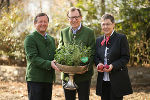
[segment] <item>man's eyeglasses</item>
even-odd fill
[[[76,16],[70,17],[68,16],[69,19],[72,20],[75,18],[76,20],[81,16]]]
[[[112,25],[112,23],[102,23],[101,26],[108,26]]]

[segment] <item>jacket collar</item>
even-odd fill
[[[114,31],[112,35],[110,37],[111,40],[116,34],[116,31]]]
[[[33,34],[36,35],[37,38],[40,38],[45,40],[45,37],[38,32],[36,31],[34,31]],[[46,34],[46,36],[47,36],[47,35]]]
[[[81,23],[81,27],[76,33],[76,34],[80,33],[83,27],[84,27]],[[70,32],[73,34],[71,25],[69,31]]]

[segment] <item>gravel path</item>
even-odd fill
[[[0,81],[0,100],[27,100],[27,94],[26,83],[9,82],[6,82]],[[150,86],[146,86],[140,87],[135,86],[133,87],[134,93],[130,95],[124,97],[124,100],[150,100]],[[54,85],[53,88],[53,100],[65,100],[64,97],[63,93],[63,89],[62,89],[61,85]],[[95,93],[95,88],[91,88],[90,95],[90,100],[100,100],[100,97],[96,96]]]

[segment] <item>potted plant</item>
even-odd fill
[[[68,44],[62,46],[56,50],[55,59],[57,63],[56,64],[56,65],[62,72],[70,74],[69,75],[69,80],[65,87],[64,88],[68,89],[73,90],[77,88],[77,85],[73,82],[73,78],[74,74],[78,74],[76,73],[84,71],[88,68],[87,67],[83,67],[83,66],[87,66],[89,62],[89,59],[92,54],[91,48],[89,47],[84,46],[83,43],[80,42],[76,43],[73,41],[72,43],[68,43]]]
[[[58,63],[64,65],[72,66],[76,67],[77,66],[81,66],[85,65],[89,63],[89,59],[91,55],[91,48],[89,47],[84,46],[82,43],[78,44],[80,43],[76,44],[74,42],[72,43],[61,46],[59,49],[56,50],[55,59],[57,62]]]

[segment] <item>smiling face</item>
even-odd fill
[[[39,16],[41,17],[37,17],[37,20],[34,24],[37,31],[43,35],[45,35],[46,30],[48,26],[48,20],[47,16]]]
[[[82,18],[83,17],[79,14],[78,10],[73,10],[75,11],[70,11],[68,14],[68,19],[70,24],[74,30],[78,28],[80,25]]]
[[[115,23],[112,23],[110,19],[104,19],[106,20],[102,20],[101,25],[102,29],[102,33],[103,31],[106,36],[110,36],[114,29],[115,25]]]

